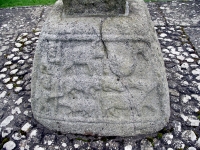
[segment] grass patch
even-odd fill
[[[3,138],[1,142],[0,140],[0,149],[2,149],[4,144],[10,140],[8,139],[10,138],[6,137],[4,139]]]
[[[55,0],[0,0],[0,8],[12,7],[21,6],[28,6],[43,5],[50,5],[55,3],[57,1]]]

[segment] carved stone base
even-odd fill
[[[37,48],[35,54],[32,78],[32,110],[35,118],[42,124],[50,129],[60,131],[64,133],[73,133],[90,135],[111,136],[135,136],[153,133],[162,129],[168,121],[170,113],[168,88],[163,60],[156,34],[153,27],[147,8],[143,1],[137,0],[133,0],[127,4],[126,15],[111,17],[91,17],[85,16],[77,17],[67,16],[63,17],[63,4],[59,0],[54,7],[42,30]]]

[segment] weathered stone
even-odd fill
[[[63,2],[64,12],[66,15],[70,14],[89,15],[109,15],[120,14],[124,14],[125,12],[126,0],[62,0]]]
[[[66,133],[74,133],[90,135],[97,134],[103,136],[134,136],[152,133],[160,130],[165,126],[169,119],[170,112],[169,107],[169,94],[164,65],[159,44],[146,6],[144,2],[140,0],[132,0],[127,2],[128,13],[123,16],[101,17],[103,16],[78,16],[62,15],[63,5],[61,1],[57,2],[44,25],[40,37],[34,59],[34,64],[32,78],[32,110],[35,118],[41,123],[48,128]]]

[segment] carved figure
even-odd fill
[[[75,99],[67,100],[64,98],[59,100],[59,112],[62,112],[62,110],[65,114],[66,115],[71,118],[72,117],[87,117],[85,118],[98,117],[99,115],[99,110],[100,112],[98,101],[93,99],[87,99],[83,98]],[[75,91],[78,92],[80,91]],[[66,98],[68,98],[67,96]]]

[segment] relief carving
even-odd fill
[[[48,43],[48,45],[47,52],[48,50],[47,54],[48,62],[58,64],[62,63],[61,62],[61,58],[62,54],[61,53],[62,51],[61,50],[60,43],[56,43],[56,45],[54,41],[52,41]]]
[[[49,49],[47,53],[47,61],[51,63],[47,65],[41,65],[40,69],[41,71],[40,81],[43,87],[42,91],[43,91],[42,97],[45,99],[44,104],[40,106],[45,115],[50,113],[55,114],[59,114],[60,111],[65,111],[65,114],[70,117],[77,117],[77,116],[89,118],[98,116],[104,118],[121,118],[126,117],[131,118],[141,116],[140,111],[149,109],[155,112],[154,108],[147,106],[143,106],[143,103],[147,94],[155,87],[157,83],[152,83],[148,78],[144,79],[139,79],[138,77],[134,77],[134,72],[138,64],[138,54],[143,57],[144,61],[148,61],[148,56],[149,46],[144,42],[120,42],[120,46],[110,42],[105,43],[108,51],[108,58],[106,58],[103,48],[103,43],[95,41],[89,44],[85,47],[72,45],[70,50],[66,49],[61,51],[61,45],[57,43],[57,47],[51,45],[55,45],[54,41],[49,41]],[[95,66],[95,62],[100,59],[103,64]],[[56,73],[59,67],[61,73]],[[126,92],[130,96],[128,97],[124,96]],[[53,80],[52,78],[61,78],[57,80]],[[101,93],[96,97],[95,93]],[[133,103],[131,99],[137,99]],[[95,45],[99,46],[95,50]],[[64,57],[60,57],[62,52]],[[63,61],[63,66],[59,63]],[[56,71],[55,66],[59,66]],[[102,71],[104,71],[104,75],[103,77]],[[67,73],[71,71],[70,75]],[[78,76],[82,77],[80,80]],[[100,66],[102,68],[96,68]],[[45,109],[43,105],[46,105]]]
[[[168,122],[170,113],[168,89],[164,66],[159,44],[156,38],[156,34],[153,28],[145,3],[139,0],[133,0],[129,1],[121,0],[85,0],[58,0],[49,17],[45,23],[39,39],[37,48],[35,52],[31,90],[32,105],[34,117],[41,123],[51,129],[67,133],[73,133],[84,134],[89,130],[96,134],[104,136],[135,136],[148,133],[154,133],[151,131],[159,131]],[[72,8],[72,4],[77,6]]]

